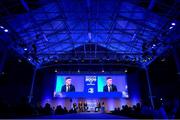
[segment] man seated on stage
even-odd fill
[[[84,103],[84,111],[86,112],[88,110],[88,106],[86,100]]]
[[[108,83],[104,86],[103,91],[104,92],[117,92],[117,87],[113,84],[112,83],[112,78],[111,77],[107,77],[106,79],[106,83]]]
[[[99,112],[101,109],[101,104],[102,103],[98,102],[95,108],[95,112]]]
[[[66,77],[66,85],[63,85],[61,89],[61,92],[75,92],[75,89],[74,85],[71,84],[71,77]]]

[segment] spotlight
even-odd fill
[[[102,73],[104,73],[104,69],[102,69]]]
[[[143,59],[143,62],[147,62],[147,60],[145,59]]]
[[[78,68],[78,73],[80,73],[80,70]]]
[[[161,101],[164,99],[160,98]]]
[[[2,26],[0,26],[1,29],[4,29],[4,27]]]
[[[91,40],[92,36],[91,32],[88,32],[88,36],[89,40]]]
[[[58,72],[56,68],[54,72],[57,73]]]
[[[153,44],[153,47],[156,47],[156,44]]]
[[[31,61],[31,58],[28,58],[28,61]]]
[[[128,71],[126,68],[124,72],[127,73]]]
[[[8,29],[5,29],[4,32],[8,32]]]
[[[125,89],[128,89],[128,87],[129,86],[125,85]]]
[[[152,57],[148,57],[148,60],[152,60]]]
[[[174,28],[172,27],[172,26],[168,28],[170,29]]]
[[[173,23],[170,24],[174,26],[177,24],[173,22]]]
[[[27,48],[25,46],[24,51],[27,51]]]

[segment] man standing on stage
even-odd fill
[[[106,79],[106,83],[107,83],[103,88],[103,92],[117,92],[117,87],[113,84],[112,83],[112,78],[111,77],[107,77]]]
[[[71,77],[66,77],[66,85],[63,85],[61,89],[61,92],[75,92],[75,89],[74,85],[71,84]]]

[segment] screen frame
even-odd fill
[[[125,73],[104,73],[106,74],[98,73],[91,73],[93,74],[89,73],[88,74],[86,73],[71,73],[73,74],[69,73],[56,73],[56,78],[54,88],[54,92],[56,92],[57,77],[60,76],[83,76],[85,80],[86,75],[87,76],[93,76],[93,75],[97,77],[98,79],[98,76],[119,76],[123,75],[125,77],[125,81],[127,85],[127,89],[128,97],[122,97],[122,95],[121,91],[114,92],[113,94],[117,93],[121,93],[121,97],[124,98],[129,98],[129,92],[128,85],[127,74]],[[82,93],[82,96],[79,98],[83,98],[87,97],[89,98],[94,97],[93,95],[89,95],[87,93],[81,92],[74,92],[77,93]],[[101,96],[101,94],[107,93],[106,94],[109,92],[98,92],[95,94],[99,94],[101,97],[106,98],[109,98],[106,96],[107,97],[103,97],[103,95]],[[71,98],[71,94],[73,93],[68,93],[70,94],[66,96],[69,98]],[[54,98],[60,98],[62,97],[57,97],[53,95]],[[87,95],[86,97],[84,94],[87,94]],[[119,95],[117,95],[118,97],[119,99]],[[65,98],[67,97],[63,97],[61,98]]]

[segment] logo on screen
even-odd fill
[[[88,91],[88,93],[94,93],[94,88],[89,88]]]
[[[86,82],[90,82],[86,85],[94,85],[96,84],[92,82],[96,82],[96,76],[86,76]]]

